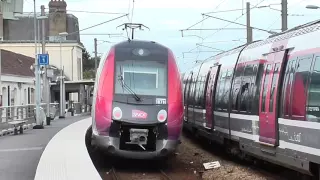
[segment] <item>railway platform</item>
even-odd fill
[[[91,117],[89,118],[83,119],[68,126],[63,129],[54,136],[50,141],[46,147],[41,157],[36,171],[35,180],[76,180],[81,179],[100,180],[101,178],[92,161],[86,147],[85,140],[86,131],[90,126],[92,122]]]
[[[71,124],[76,122],[89,117],[88,115],[82,115],[78,116],[74,116],[63,119],[59,119],[54,121],[50,126],[47,126],[43,129],[26,130],[24,134],[18,135],[11,135],[3,137],[0,137],[0,179],[7,180],[16,180],[20,179],[27,180],[33,180],[35,177],[37,167],[41,156],[45,150],[47,145],[52,138],[62,129]],[[67,150],[69,146],[60,146],[61,150]],[[51,156],[55,157],[55,154],[51,154]]]

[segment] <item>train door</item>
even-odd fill
[[[193,72],[190,72],[190,73],[187,78],[185,87],[184,96],[184,121],[188,122],[188,112],[189,102],[188,104],[189,100],[190,92],[190,88],[192,84],[192,80]]]
[[[209,72],[209,76],[206,93],[206,119],[205,128],[208,129],[213,129],[214,125],[213,113],[215,94],[216,87],[217,81],[217,77],[218,77],[221,65],[217,65],[219,66],[214,66],[210,68]]]
[[[279,93],[281,82],[283,78],[284,67],[284,63],[287,55],[287,51],[281,51],[273,53],[268,55],[268,61],[265,65],[264,75],[261,83],[262,87],[260,93],[259,118],[259,141],[263,144],[274,146],[278,146],[278,110],[279,102],[278,104]]]

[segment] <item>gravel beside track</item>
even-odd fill
[[[182,137],[182,141],[175,155],[166,161],[146,160],[133,160],[109,157],[100,152],[92,151],[90,147],[88,148],[91,157],[103,180],[202,180],[274,180],[297,179],[302,179],[298,173],[282,167],[260,161],[253,161],[248,162],[229,155],[219,146],[207,142],[201,138],[192,137],[190,133],[184,132]],[[219,161],[221,167],[215,169],[207,170],[204,169],[203,163],[210,162],[213,161]]]

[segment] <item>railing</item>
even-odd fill
[[[36,105],[34,104],[29,104],[27,105],[8,106],[4,106],[0,107],[0,118],[1,116],[0,125],[0,130],[10,128],[8,122],[16,120],[28,120],[27,124],[36,123],[35,112]],[[50,116],[52,119],[57,116],[58,116],[59,110],[59,104],[57,103],[50,103]],[[46,104],[42,102],[41,107],[42,111],[46,112]]]
[[[8,123],[11,121],[18,120],[27,120],[27,124],[37,123],[36,122],[36,116],[35,118],[36,110],[36,105],[34,104],[28,104],[28,105],[6,106],[4,106],[0,107],[0,130],[11,128]],[[71,102],[68,104],[66,104],[66,110],[65,112],[67,117],[67,113],[70,112],[70,109],[74,110],[73,111],[72,116],[76,114],[80,114],[87,113],[91,111],[91,107],[90,105],[82,104],[78,102]],[[50,103],[50,114],[51,120],[60,115],[59,114],[60,108],[59,103]],[[40,107],[40,113],[41,119],[45,119],[46,114],[47,110],[46,109],[47,107],[45,103],[42,103]]]

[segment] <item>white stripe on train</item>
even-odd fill
[[[305,153],[316,155],[320,156],[320,149],[313,148],[305,146],[292,143],[281,140],[279,141],[279,145],[278,147],[282,149],[289,149],[294,150]],[[254,140],[255,142],[259,142],[259,136],[257,135],[253,135],[236,131],[231,131],[231,135],[233,136],[237,136],[243,138],[251,140]],[[224,133],[229,134],[229,130],[227,129],[222,128],[218,127],[215,126],[214,129],[220,132]]]

